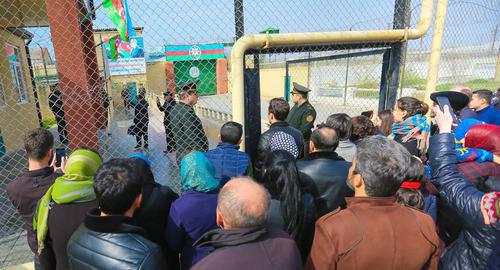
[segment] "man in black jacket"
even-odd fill
[[[135,211],[140,207],[142,199],[142,179],[135,174],[129,162],[124,159],[115,159],[107,162],[97,171],[94,182],[94,188],[100,207],[89,211],[85,217],[84,222],[72,236],[67,247],[70,267],[74,270],[87,269],[167,269],[161,248],[154,243],[144,238],[144,230],[133,222],[132,218]]]
[[[28,170],[6,185],[6,191],[10,200],[21,216],[27,233],[28,244],[33,253],[37,254],[37,244],[36,235],[33,229],[33,217],[38,202],[55,180],[60,174],[55,172],[55,168],[49,165],[51,161],[55,161],[54,150],[54,137],[49,131],[41,128],[37,128],[27,132],[24,139],[24,144],[28,160]],[[41,269],[39,256],[35,254],[35,269]],[[43,251],[40,257],[53,257],[52,252]]]
[[[142,138],[144,138],[144,149],[148,150],[148,134],[149,114],[148,109],[149,105],[145,97],[145,89],[141,88],[137,97],[137,104],[134,105],[134,121],[135,129],[134,131],[136,139],[136,143],[135,150],[142,148]]]
[[[270,203],[270,196],[266,189],[249,178],[241,177],[230,181],[223,187],[218,196],[217,213],[217,225],[222,228],[208,232],[201,237],[194,245],[199,246],[212,246],[216,250],[193,266],[192,270],[201,269],[205,270],[216,269],[237,269],[241,270],[250,269],[268,270],[283,269],[291,270],[302,269],[300,254],[294,240],[286,233],[280,229],[266,227],[265,222]]]
[[[55,117],[60,141],[62,144],[66,145],[68,144],[68,140],[66,124],[65,115],[62,98],[62,93],[59,88],[59,85],[56,85],[52,90],[48,97],[48,102],[49,106]]]
[[[157,244],[162,248],[167,264],[173,269],[179,269],[179,257],[177,252],[169,249],[164,237],[163,237],[167,222],[167,216],[170,210],[171,205],[179,196],[167,186],[163,186],[155,181],[153,173],[151,170],[151,161],[144,155],[136,152],[128,157],[130,164],[134,169],[134,173],[139,177],[143,179],[142,198],[141,207],[134,212],[133,218],[137,224],[145,230],[147,239]]]
[[[172,92],[164,92],[163,95],[164,97],[164,101],[163,106],[160,102],[160,98],[156,97],[156,103],[157,107],[160,111],[164,113],[164,118],[163,122],[165,130],[166,136],[166,149],[163,151],[166,153],[170,153],[175,151],[175,141],[174,136],[172,132],[170,121],[170,117],[169,116],[172,109],[176,104],[176,102],[174,98],[173,99],[174,93]]]
[[[261,135],[257,148],[257,153],[254,164],[254,174],[257,179],[260,180],[263,174],[262,167],[267,156],[271,151],[271,142],[275,134],[279,132],[285,133],[291,136],[295,142],[299,152],[298,157],[300,159],[303,155],[303,141],[304,141],[302,133],[298,130],[292,127],[285,121],[290,110],[290,107],[287,101],[282,98],[274,98],[269,102],[268,113],[268,119],[271,127]]]
[[[348,187],[346,181],[351,163],[346,161],[335,152],[339,142],[335,129],[326,126],[322,126],[312,132],[309,149],[310,147],[311,153],[303,160],[296,163],[299,171],[302,184],[307,191],[314,196],[318,215],[319,217],[339,207],[345,208],[346,204],[345,197],[349,197],[353,195],[353,190]]]

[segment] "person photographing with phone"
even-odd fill
[[[469,161],[486,162],[491,161],[500,164],[500,158],[497,153],[495,143],[486,143],[487,137],[496,136],[500,131],[499,127],[494,125],[490,125],[480,120],[472,118],[460,119],[460,113],[469,103],[469,97],[464,93],[453,91],[444,91],[440,92],[436,92],[431,95],[431,100],[440,107],[441,111],[447,110],[452,118],[452,125],[453,129],[452,133],[455,139],[455,151],[457,156],[458,162],[471,162]],[[485,134],[491,134],[488,136]]]
[[[56,166],[57,155],[54,150],[54,138],[51,132],[42,128],[36,128],[27,132],[24,139],[24,145],[28,160],[28,170],[6,185],[6,191],[10,200],[21,216],[27,232],[28,245],[34,254],[35,269],[42,269],[40,258],[46,256],[50,254],[42,252],[39,256],[36,251],[38,251],[36,237],[33,227],[33,217],[37,203],[47,191],[57,177],[62,176],[62,171],[66,162],[66,157],[60,157],[60,165]]]

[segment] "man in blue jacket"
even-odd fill
[[[481,89],[473,92],[473,94],[469,106],[470,108],[474,109],[478,116],[478,119],[487,123],[490,124],[500,125],[500,111],[496,109],[492,106],[490,104],[493,97],[493,93],[489,90],[485,89]]]
[[[231,121],[224,124],[221,128],[219,136],[220,141],[215,149],[206,152],[206,156],[212,163],[214,165],[216,177],[220,182],[220,188],[232,178],[240,176],[252,176],[252,168],[250,159],[247,153],[239,151],[243,130],[242,129],[242,125]]]
[[[439,189],[439,196],[454,210],[460,215],[464,222],[462,230],[456,240],[447,247],[440,261],[441,269],[497,269],[500,264],[499,254],[500,250],[500,222],[494,222],[491,215],[499,215],[498,206],[491,211],[483,213],[481,208],[485,198],[491,195],[480,191],[464,178],[457,168],[457,159],[454,149],[454,138],[451,133],[452,117],[446,105],[443,113],[438,106],[434,106],[435,119],[439,129],[439,134],[433,136],[430,141],[429,154],[431,167],[432,183]]]

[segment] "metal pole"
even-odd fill
[[[234,0],[234,6],[235,26],[235,41],[242,37],[244,34],[244,21],[243,4],[243,0]]]
[[[308,52],[308,56],[307,69],[307,88],[310,88],[310,64],[311,52]]]
[[[349,67],[350,61],[350,57],[347,57],[346,68],[345,80],[345,84],[343,98],[343,105],[346,106],[347,100],[348,83]],[[348,49],[347,54],[351,53],[350,52],[350,49]]]
[[[313,45],[339,43],[382,42],[398,42],[407,39],[417,39],[423,36],[427,31],[431,23],[432,18],[433,0],[422,0],[422,8],[420,12],[420,18],[416,28],[392,30],[355,31],[333,32],[317,32],[276,34],[268,35],[264,34],[244,35],[236,41],[231,52],[231,59],[230,59],[232,83],[232,103],[233,121],[241,123],[245,127],[245,117],[246,111],[244,105],[243,107],[245,82],[244,74],[245,52],[251,49],[258,49],[264,46],[273,47],[296,45]],[[244,149],[244,144],[241,149]]]
[[[46,65],[44,56],[44,52],[42,48],[38,42],[35,43],[38,45],[38,46],[40,50],[42,59],[42,63],[44,68],[46,83],[47,87],[49,85],[48,76],[47,68]]]
[[[26,43],[25,48],[26,54],[27,56],[27,60],[29,68],[30,78],[31,76],[32,89],[35,101],[35,107],[39,124],[39,128],[43,126],[43,118],[41,112],[37,88],[33,71],[33,68],[31,56],[28,45],[30,44],[32,40],[31,39]]]
[[[444,34],[446,18],[446,14],[447,10],[448,0],[442,0],[437,3],[433,36],[431,51],[429,58],[429,64],[427,80],[424,100],[427,104],[431,104],[430,96],[432,92],[434,92],[437,83],[441,53],[442,43]]]

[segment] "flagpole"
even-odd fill
[[[91,17],[93,13],[99,9],[103,6],[104,2],[103,2],[96,7],[90,11],[81,19],[79,23],[81,24]]]

